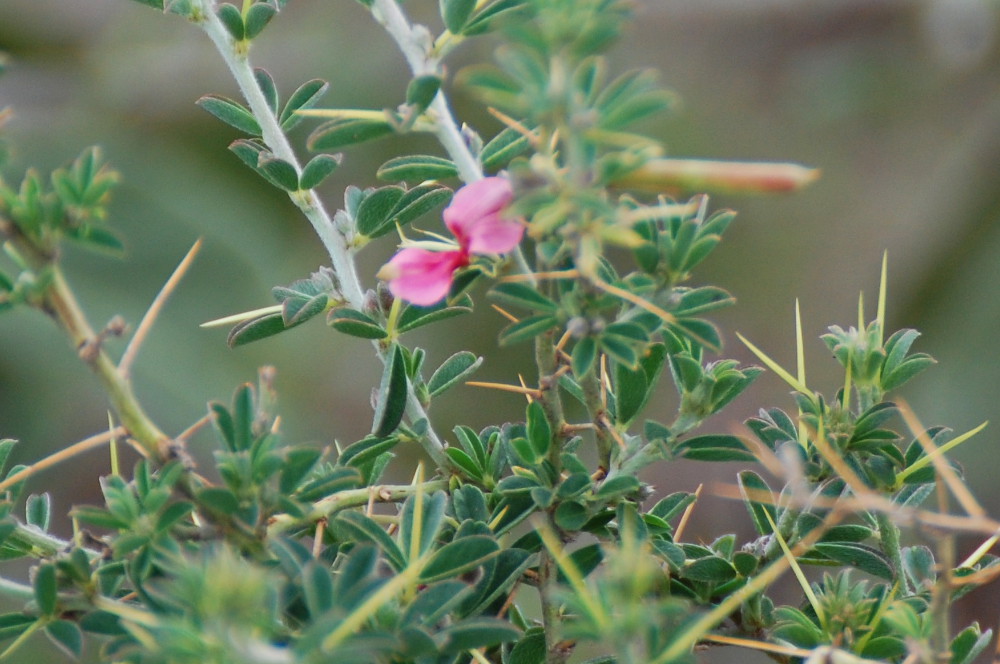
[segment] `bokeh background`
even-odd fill
[[[810,386],[832,395],[843,379],[818,337],[830,324],[855,325],[858,293],[863,291],[873,311],[882,252],[889,250],[889,328],[914,327],[924,332],[915,349],[933,354],[941,363],[901,390],[923,421],[964,431],[988,419],[1000,421],[997,337],[1000,315],[1000,3],[987,0],[636,0],[636,20],[610,56],[616,69],[653,66],[682,101],[674,112],[644,126],[676,156],[796,161],[823,169],[822,180],[792,196],[714,197],[713,206],[739,209],[739,219],[697,278],[732,290],[739,304],[716,317],[726,332],[726,355],[753,362],[731,332],[737,329],[788,367],[794,363],[793,301],[802,301]],[[322,249],[294,208],[225,149],[237,135],[194,105],[204,93],[238,96],[235,86],[204,35],[187,23],[128,0],[0,0],[0,50],[7,52],[9,70],[0,80],[0,107],[12,106],[16,115],[7,132],[17,152],[5,177],[16,179],[27,165],[47,171],[96,143],[124,176],[111,209],[112,222],[129,244],[125,261],[69,250],[66,268],[96,326],[119,313],[134,325],[189,245],[203,236],[204,250],[142,350],[136,370],[136,389],[151,413],[167,432],[180,432],[265,364],[276,366],[286,434],[293,440],[352,442],[371,428],[369,394],[380,372],[368,343],[334,334],[318,321],[273,339],[235,350],[225,348],[225,331],[199,329],[201,321],[271,304],[270,287],[306,276],[325,262]],[[394,46],[356,2],[294,0],[254,44],[252,60],[272,73],[284,95],[313,76],[331,81],[327,106],[390,108],[402,102],[408,73]],[[0,316],[0,435],[21,440],[14,462],[29,462],[107,427],[106,400],[55,326],[35,312],[20,310]],[[434,327],[414,338],[437,364],[459,347],[491,355],[478,378],[510,382],[530,368],[517,348],[495,355],[492,338],[502,320],[486,311]],[[465,388],[450,393],[434,410],[441,431],[460,421],[479,426],[523,414],[523,403],[508,395]],[[97,477],[108,470],[108,454],[101,450],[30,481],[31,491],[55,487],[55,513],[98,497]],[[376,166],[406,149],[437,150],[426,138],[349,149],[343,168],[324,185],[329,208],[339,207],[346,184],[373,185]],[[995,428],[955,452],[973,488],[993,515],[1000,515]],[[731,432],[761,407],[793,405],[783,383],[767,374],[708,428]],[[693,537],[729,530],[749,535],[742,508],[708,495],[695,513]],[[732,481],[739,465],[706,475],[707,466],[692,464],[653,469],[646,477],[661,491],[693,490],[699,481]],[[961,601],[959,621],[997,626],[996,589],[984,589]],[[487,136],[499,128],[468,95],[453,90],[457,114]],[[360,264],[367,284],[394,249],[389,241],[365,250]],[[489,39],[465,43],[450,67],[491,58]],[[408,11],[434,25],[437,2],[412,0]],[[664,389],[649,414],[666,418],[673,401]],[[194,441],[195,455],[208,458],[211,436]],[[26,652],[24,661],[47,661],[53,652]],[[26,572],[13,565],[0,573],[16,576]],[[978,543],[963,538],[963,552]]]

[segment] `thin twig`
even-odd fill
[[[952,467],[942,456],[913,411],[904,401],[898,400],[900,414],[932,462],[936,471],[969,516],[984,517],[988,514],[971,493],[965,484],[960,480]]]
[[[537,398],[541,395],[541,391],[535,388],[531,388],[524,386],[519,386],[502,383],[475,381],[467,381],[464,385],[475,387],[485,388],[511,392],[527,395]]]
[[[676,529],[673,535],[673,540],[676,542],[680,541],[690,517],[703,489],[703,484],[699,484],[694,493],[694,499],[686,508],[683,513]]]
[[[111,439],[128,433],[124,427],[120,426],[87,438],[54,453],[11,475],[0,482],[0,493],[37,473],[60,463],[86,451],[108,443]]]
[[[202,240],[200,237],[193,245],[157,294],[141,321],[120,360],[117,369],[124,379],[128,381],[131,368],[141,347],[164,305],[192,264],[202,245]]]

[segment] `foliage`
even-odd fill
[[[347,11],[369,11],[398,44],[413,73],[396,109],[319,109],[327,84],[315,78],[299,85],[283,104],[271,74],[249,64],[251,47],[285,6],[281,0],[246,0],[241,7],[211,0],[140,0],[188,20],[209,36],[237,80],[243,101],[210,94],[197,101],[204,110],[246,135],[229,145],[236,158],[290,198],[316,231],[331,261],[307,278],[271,290],[278,304],[227,319],[230,346],[260,341],[324,315],[332,331],[369,340],[384,372],[374,392],[371,433],[332,451],[282,440],[270,369],[207,411],[219,442],[210,468],[195,468],[183,438],[164,435],[130,389],[133,344],[116,362],[103,345],[106,337],[126,333],[120,321],[94,331],[61,268],[60,248],[66,240],[118,254],[123,246],[106,224],[106,202],[119,177],[93,147],[46,178],[31,170],[15,185],[0,180],[0,225],[7,257],[0,275],[0,308],[31,307],[53,318],[100,380],[120,425],[29,467],[12,467],[0,484],[0,555],[32,562],[30,583],[3,580],[0,591],[23,602],[23,609],[0,616],[0,636],[9,655],[39,631],[74,658],[93,640],[104,662],[366,662],[558,664],[585,651],[601,662],[691,662],[696,646],[723,644],[763,650],[777,659],[971,662],[992,637],[974,624],[953,635],[948,628],[950,602],[995,575],[997,558],[986,554],[992,540],[962,563],[954,560],[954,534],[997,532],[943,454],[980,430],[952,438],[943,427],[924,428],[904,405],[886,397],[934,361],[910,350],[918,332],[885,330],[885,266],[876,318],[846,330],[834,325],[822,340],[845,371],[844,383],[831,399],[806,386],[802,334],[794,376],[746,339],[746,345],[796,392],[792,409],[766,408],[746,423],[749,436],[705,432],[701,425],[751,386],[765,369],[721,357],[723,334],[706,316],[735,301],[725,289],[692,279],[735,219],[729,210],[710,212],[706,194],[679,201],[664,194],[690,184],[745,188],[749,171],[770,191],[805,185],[815,173],[783,164],[732,164],[720,169],[663,157],[660,145],[634,131],[635,122],[668,108],[673,99],[645,69],[611,75],[605,53],[629,17],[628,4],[617,0],[440,0],[440,33],[411,23],[394,0],[364,0]],[[406,333],[472,311],[481,292],[507,319],[497,344],[525,347],[538,367],[532,385],[481,384],[526,396],[523,420],[439,433],[431,413],[437,397],[469,380],[485,359],[461,348],[435,368]],[[746,543],[727,533],[700,544],[683,537],[697,493],[656,496],[639,471],[681,459],[763,465],[777,489],[755,467],[739,470],[732,497],[743,500],[758,538]],[[145,457],[130,471],[101,477],[104,505],[75,505],[70,542],[49,533],[51,503],[46,493],[22,496],[29,475],[82,449],[122,436]],[[414,240],[403,228],[450,203],[443,213],[461,260],[446,264],[441,295],[432,302],[406,302],[403,292],[358,271],[354,256],[396,231],[406,251],[434,263],[447,239]],[[345,186],[344,207],[328,216],[315,188],[336,174],[343,148],[414,132],[436,135],[445,154],[398,155],[377,169],[381,187]],[[456,83],[473,90],[507,127],[491,138],[456,123],[444,95]],[[495,63],[470,66],[450,81],[443,61],[462,41],[475,38],[497,42]],[[425,456],[408,485],[382,483],[398,448],[418,446]],[[777,607],[768,590],[789,568],[800,582],[803,602]],[[301,163],[285,132],[311,116],[324,118],[305,141],[315,155]],[[487,205],[464,189],[488,176],[505,192],[503,203]],[[933,492],[953,492],[967,514],[951,515],[922,507]],[[650,398],[663,381],[676,390],[676,413],[649,412]],[[916,524],[933,535],[930,546],[901,544],[900,526]],[[527,238],[515,249],[489,234],[517,223]],[[840,568],[810,583],[802,566]],[[0,441],[0,468],[15,443]]]

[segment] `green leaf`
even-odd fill
[[[527,406],[526,425],[528,439],[535,453],[536,458],[543,458],[548,454],[551,444],[552,434],[550,425],[540,401],[534,400]]]
[[[266,151],[262,151],[259,156],[257,166],[258,172],[273,184],[288,192],[293,192],[299,189],[299,176],[294,165]]]
[[[920,589],[927,587],[935,582],[937,578],[934,557],[930,549],[924,546],[904,547],[902,555],[903,570],[915,588]]]
[[[51,514],[51,496],[47,492],[42,494],[32,494],[27,497],[25,506],[26,520],[28,524],[37,528],[46,533],[49,527]]]
[[[479,480],[483,479],[484,471],[473,459],[467,452],[460,448],[454,447],[447,447],[444,451],[446,455],[458,468],[465,471],[468,476],[474,480]]]
[[[193,511],[194,507],[193,503],[186,501],[179,501],[168,506],[157,518],[156,527],[157,532],[165,532]]]
[[[468,296],[464,296],[451,304],[444,302],[427,307],[412,305],[407,305],[399,319],[397,329],[401,334],[425,325],[473,311],[472,310],[472,301]]]
[[[409,624],[434,625],[441,621],[443,617],[452,611],[456,605],[465,600],[470,594],[470,587],[462,581],[445,581],[428,585],[420,591],[407,608],[400,621],[401,624]]]
[[[482,363],[484,359],[468,351],[460,351],[447,359],[432,375],[427,385],[428,390],[431,396],[436,396],[468,378]]]
[[[199,106],[227,124],[245,133],[255,136],[259,136],[261,132],[258,122],[250,111],[237,102],[219,95],[210,94],[202,97],[196,101]],[[231,7],[231,5],[222,5],[222,7]]]
[[[238,8],[228,3],[219,6],[216,12],[219,18],[225,26],[227,30],[234,39],[238,41],[244,39],[245,33],[245,29],[242,16]]]
[[[434,636],[443,654],[456,654],[479,648],[486,648],[495,646],[501,643],[513,641],[519,637],[521,632],[508,622],[499,618],[483,617],[477,617],[461,621],[441,630]]]
[[[359,311],[346,307],[339,307],[331,310],[328,316],[328,324],[338,331],[351,336],[367,339],[382,339],[388,337],[388,332],[377,323],[374,319]]]
[[[387,224],[372,237],[376,237],[392,229],[395,224],[403,226],[450,200],[453,192],[446,187],[430,184],[417,186],[410,189],[399,200],[390,215]]]
[[[474,535],[466,537],[459,538],[440,548],[431,558],[421,572],[420,581],[424,583],[429,583],[463,574],[478,567],[497,555],[500,549],[496,541],[493,537],[485,535]]]
[[[525,283],[517,282],[502,282],[495,285],[490,291],[490,295],[502,301],[531,310],[543,312],[556,312],[559,308],[559,304],[542,294],[535,288]]]
[[[636,493],[642,487],[639,481],[636,477],[629,475],[621,475],[605,480],[596,493],[596,497],[600,500],[605,501],[609,501],[615,498]]]
[[[693,560],[681,569],[681,575],[685,578],[695,581],[701,581],[716,584],[726,583],[736,578],[737,572],[731,563],[717,556],[707,556]]]
[[[444,522],[447,500],[444,492],[439,491],[422,497],[422,513],[419,519],[419,533],[416,532],[417,514],[417,495],[411,495],[407,498],[400,513],[399,530],[399,546],[406,556],[410,556],[414,550],[413,539],[419,535],[419,541],[416,545],[416,555],[422,555],[432,547]]]
[[[430,155],[413,155],[393,158],[382,164],[377,171],[376,175],[379,179],[392,182],[410,181],[419,182],[430,180],[440,180],[457,177],[458,172],[454,162],[448,159]]]
[[[277,9],[272,5],[266,2],[256,2],[250,6],[245,18],[245,28],[244,26],[245,39],[250,40],[258,36],[277,13]],[[276,110],[277,103],[271,109]]]
[[[631,367],[636,367],[638,364],[638,354],[634,348],[632,343],[622,340],[622,338],[614,335],[602,335],[600,338],[600,346],[606,355],[620,365]]]
[[[458,35],[466,24],[471,16],[476,6],[476,0],[440,0],[440,11],[445,27],[452,33]]]
[[[408,394],[408,381],[406,373],[406,362],[399,344],[394,344],[389,352],[390,358],[386,363],[379,389],[379,395],[375,413],[372,432],[379,437],[385,437],[395,431],[401,422],[405,411]]]
[[[703,461],[753,461],[757,458],[748,450],[740,438],[732,435],[710,434],[691,438],[681,442],[676,449],[686,458]]]
[[[314,560],[306,563],[302,571],[304,596],[310,615],[315,619],[334,607],[334,585],[330,572],[325,565],[318,564]]]
[[[333,155],[324,153],[315,156],[306,164],[299,177],[299,189],[308,190],[316,187],[324,181],[328,176],[334,172],[341,162],[342,158],[340,154]]]
[[[396,436],[382,437],[370,435],[350,445],[342,451],[338,459],[338,464],[348,466],[359,467],[394,447],[400,441]]]
[[[555,316],[547,314],[538,314],[540,315],[531,316],[509,326],[502,331],[498,340],[501,346],[511,345],[534,338],[555,326],[558,322]]]
[[[120,636],[128,633],[123,628],[118,616],[109,612],[100,610],[94,610],[87,613],[80,619],[79,624],[84,631],[96,634],[111,636]]]
[[[56,567],[51,563],[42,563],[38,567],[35,573],[34,584],[33,582],[35,598],[39,611],[43,615],[53,615],[56,609],[57,597],[57,584]]]
[[[503,130],[483,147],[481,154],[481,161],[484,170],[491,171],[505,166],[510,160],[528,150],[530,146],[528,137],[515,129],[508,127]]]
[[[511,16],[529,5],[526,0],[499,0],[486,6],[474,15],[472,19],[467,23],[463,31],[463,35],[470,36],[484,33],[493,29],[500,20],[506,17]]]
[[[845,542],[831,543],[820,542],[814,545],[814,550],[835,561],[856,567],[867,573],[889,580],[893,580],[893,572],[888,558],[879,550],[862,544]]]
[[[616,419],[619,424],[627,426],[642,411],[650,396],[666,359],[666,347],[662,344],[658,343],[650,346],[639,361],[639,367],[634,369],[618,364],[615,368],[615,389]]]
[[[772,531],[768,518],[768,514],[773,522],[778,521],[773,493],[767,483],[756,473],[752,471],[743,471],[738,474],[738,485],[745,504],[749,512],[755,528],[760,535],[770,535]],[[766,500],[767,496],[771,497],[770,501]]]
[[[296,297],[290,297],[283,300],[281,314],[286,329],[296,326],[322,313],[326,308],[329,296],[325,293],[321,293],[308,299]]]
[[[299,115],[295,111],[312,108],[327,91],[329,84],[321,79],[313,79],[301,85],[289,98],[279,117],[281,128],[286,131],[291,129],[300,122],[305,116]]]
[[[671,313],[679,317],[688,317],[712,311],[735,303],[735,299],[730,293],[720,288],[707,286],[683,291],[675,305],[671,307]]]
[[[273,79],[267,70],[260,68],[253,68],[254,76],[261,91],[270,109],[274,113],[278,111],[279,96]]]
[[[368,516],[360,512],[341,512],[337,518],[337,524],[347,529],[355,541],[372,543],[379,547],[394,570],[399,571],[405,567],[406,563],[405,557],[396,542],[388,535],[384,529]]]
[[[950,649],[952,656],[949,664],[972,664],[990,643],[992,635],[991,628],[982,633],[978,623],[974,623],[960,632],[952,641]]]
[[[538,628],[534,628],[525,633],[524,637],[514,645],[507,660],[508,664],[545,664],[546,656],[545,635],[544,630]]]
[[[225,487],[204,487],[196,493],[197,501],[214,513],[230,516],[239,510],[239,501],[234,493]]]
[[[587,375],[595,365],[597,354],[597,343],[594,338],[589,336],[581,339],[574,345],[571,356],[571,366],[574,376],[581,379]]]
[[[106,253],[116,256],[122,256],[126,250],[122,241],[112,230],[91,224],[86,224],[75,228],[66,230],[67,237],[79,243],[87,249]]]
[[[554,513],[555,524],[561,529],[568,532],[579,531],[590,519],[590,513],[584,505],[576,501],[564,501],[559,504]]]
[[[361,202],[356,217],[356,221],[358,232],[369,237],[388,221],[397,204],[405,193],[402,188],[394,186],[387,186],[368,193]]]
[[[442,81],[440,76],[429,74],[414,77],[408,84],[406,94],[406,103],[415,108],[418,113],[422,113],[431,103],[439,91]]]
[[[275,312],[240,323],[231,330],[227,338],[227,343],[231,349],[257,340],[276,335],[286,329],[281,312]]]
[[[334,150],[359,143],[377,139],[393,134],[395,129],[387,121],[353,118],[341,118],[324,123],[315,129],[307,139],[307,148],[312,151],[319,151]]]
[[[82,654],[83,644],[83,634],[77,624],[68,620],[57,620],[46,624],[45,629],[46,634],[55,645],[74,658],[78,658]]]
[[[281,493],[286,494],[292,493],[315,465],[323,453],[319,449],[308,447],[294,447],[287,450],[279,481],[279,489]]]

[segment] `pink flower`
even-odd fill
[[[419,306],[429,306],[444,298],[450,289],[453,273],[469,263],[468,255],[460,250],[443,251],[439,252],[412,247],[401,250],[380,270],[378,276],[387,281],[390,292],[396,297],[406,300]]]
[[[419,306],[426,306],[436,303],[446,296],[450,288],[455,271],[470,264],[472,254],[498,254],[508,252],[518,245],[525,229],[519,220],[504,217],[501,213],[513,198],[513,188],[504,177],[488,177],[465,186],[458,190],[443,215],[446,226],[456,236],[457,248],[444,251],[433,251],[425,248],[409,247],[400,251],[380,271],[378,276],[387,281],[390,292],[395,296]]]
[[[518,220],[501,217],[501,212],[513,199],[513,190],[509,181],[501,177],[488,177],[458,189],[449,205],[443,212],[445,224],[457,238],[460,246],[475,254],[498,254],[510,251],[520,242],[524,228]]]

